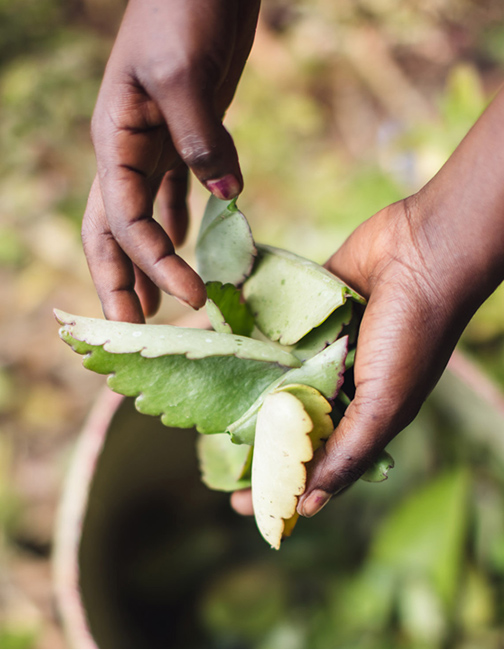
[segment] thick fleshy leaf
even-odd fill
[[[263,536],[274,548],[279,548],[281,539],[290,535],[298,519],[296,511],[297,499],[304,491],[306,483],[306,472],[305,463],[312,459],[313,453],[329,436],[333,429],[330,416],[331,406],[323,396],[312,387],[301,385],[288,385],[271,393],[267,396],[257,419],[256,443],[253,449],[252,478],[252,493],[257,525]],[[289,397],[277,397],[285,394]]]
[[[302,402],[305,410],[312,421],[313,427],[309,434],[313,451],[316,451],[326,441],[333,431],[333,424],[331,416],[331,405],[318,391],[311,387],[304,385],[289,385],[281,389],[293,395]],[[289,537],[291,534],[297,522],[299,516],[296,511],[289,519],[284,520],[284,524],[283,537]]]
[[[331,406],[321,393],[312,387],[304,385],[297,384],[283,386],[280,390],[291,394],[301,401],[312,422],[313,426],[310,436],[312,443],[313,451],[317,450],[328,438],[334,429],[332,420],[330,416],[331,410]]]
[[[289,520],[296,512],[297,498],[303,493],[306,483],[306,470],[305,465],[313,456],[313,450],[310,434],[313,428],[313,423],[300,400],[286,390],[268,394],[258,415],[252,467],[252,497],[255,517],[258,528],[265,540],[276,550],[280,547],[285,528],[285,520]]]
[[[389,470],[393,468],[395,464],[394,460],[390,454],[385,450],[383,450],[373,464],[361,477],[362,480],[369,482],[381,482],[387,479],[388,477]]]
[[[326,398],[331,400],[336,397],[343,382],[343,374],[345,370],[345,360],[347,352],[347,338],[343,337],[312,358],[307,360],[301,367],[290,370],[276,380],[264,391],[244,414],[227,428],[232,437],[233,442],[240,444],[254,444],[257,415],[267,395],[274,390],[286,385],[299,384],[310,386],[316,389]]]
[[[111,389],[124,395],[137,396],[136,405],[140,412],[161,417],[164,425],[185,428],[195,426],[201,433],[220,433],[243,414],[271,383],[280,378],[290,367],[300,364],[296,358],[273,345],[233,335],[161,325],[139,325],[83,318],[57,312],[57,318],[63,326],[60,330],[60,336],[79,353],[85,355],[84,366],[101,374],[110,374],[108,382]]]
[[[204,281],[219,281],[223,283],[240,284],[247,278],[253,267],[256,251],[254,241],[247,220],[237,207],[235,201],[223,201],[211,196],[208,202],[199,232],[196,248],[198,271]]]
[[[254,327],[254,320],[247,305],[241,299],[241,292],[233,285],[228,283],[223,285],[221,282],[210,282],[206,284],[208,300],[206,308],[213,328],[217,331],[223,331],[243,336],[250,336]],[[223,327],[227,324],[228,328]]]
[[[212,299],[207,299],[205,306],[206,312],[213,330],[220,333],[229,334],[233,333],[231,326],[227,323],[221,311]]]
[[[348,325],[352,318],[352,303],[349,301],[337,309],[320,325],[309,332],[309,333],[299,340],[292,350],[293,354],[303,361],[313,356],[335,341],[341,333],[344,326]]]
[[[56,318],[62,326],[60,334],[94,346],[104,346],[105,351],[113,353],[141,353],[142,357],[153,358],[165,355],[184,355],[189,359],[200,359],[217,356],[235,356],[243,359],[272,362],[292,368],[301,366],[301,362],[293,355],[274,344],[236,335],[228,335],[200,329],[186,328],[169,325],[143,325],[76,316],[59,310],[54,310]]]
[[[349,297],[360,302],[365,302],[362,298],[327,270],[315,263],[287,251],[262,245],[258,249],[258,254],[253,272],[244,284],[243,295],[253,314],[256,324],[266,336],[285,345],[293,345],[314,328],[320,325]]]
[[[348,348],[348,341],[347,337],[342,337],[313,357],[307,360],[298,368],[294,368],[286,373],[285,377],[285,381],[282,381],[282,385],[291,384],[304,384],[314,387],[328,399],[333,400],[338,393],[343,382],[343,376],[346,366],[346,359]]]
[[[232,444],[229,434],[216,434],[211,436],[201,435],[197,442],[197,449],[200,468],[203,482],[211,489],[229,492],[250,487],[250,477],[247,472],[251,450],[251,446]]]

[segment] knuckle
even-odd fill
[[[210,146],[200,137],[195,134],[186,136],[179,144],[179,154],[187,165],[192,169],[201,169],[215,164],[218,160],[218,156],[216,148]]]
[[[150,84],[158,91],[171,91],[175,88],[181,88],[190,85],[194,82],[198,68],[198,62],[195,57],[181,53],[165,59],[151,59],[147,67],[146,73],[146,77],[150,80]]]

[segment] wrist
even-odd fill
[[[462,318],[467,321],[504,279],[504,203],[496,193],[494,197],[488,195],[482,200],[483,188],[463,177],[458,166],[451,168],[449,162],[436,177],[416,194],[406,199],[404,213],[408,221],[408,227],[434,291],[439,295],[440,303],[447,306],[455,318]]]

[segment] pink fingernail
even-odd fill
[[[302,505],[300,514],[305,517],[312,517],[320,511],[330,500],[332,495],[322,490],[317,489],[312,492],[307,498]]]
[[[233,174],[228,174],[219,179],[206,181],[206,186],[211,193],[221,200],[229,200],[238,196],[240,189],[240,184]]]

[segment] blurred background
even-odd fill
[[[390,447],[397,465],[384,485],[359,484],[305,526],[276,555],[261,542],[249,545],[242,561],[209,574],[199,590],[194,614],[210,647],[401,647],[498,648],[504,643],[504,419],[497,389],[504,391],[504,291],[502,287],[480,308],[459,345],[482,372],[467,375],[481,397],[445,380],[413,424]],[[239,202],[258,241],[279,245],[322,263],[360,222],[384,206],[417,190],[439,169],[504,80],[504,4],[499,0],[265,0],[253,52],[226,122],[239,150],[246,188]],[[125,5],[124,0],[0,0],[0,647],[66,647],[51,589],[52,534],[63,481],[79,430],[105,379],[82,370],[80,360],[58,339],[52,308],[89,316],[102,316],[79,243],[80,222],[95,167],[88,127],[103,70]],[[195,236],[206,199],[205,191],[194,183],[191,195],[192,229],[182,254],[192,262]],[[158,322],[169,322],[183,313],[179,304],[165,297]],[[252,522],[244,522],[245,540],[257,535]]]

